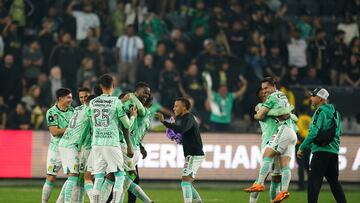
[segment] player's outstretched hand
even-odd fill
[[[132,158],[134,155],[133,151],[131,147],[127,147],[127,156],[130,158]]]
[[[164,121],[164,115],[163,114],[158,112],[156,115],[156,116],[162,124]]]
[[[140,151],[142,155],[142,157],[144,160],[147,156],[147,152],[143,146],[142,148],[141,146]]]
[[[297,152],[297,157],[301,159],[303,155],[303,151],[299,149]]]

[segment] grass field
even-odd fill
[[[41,186],[27,186],[23,187],[19,186],[15,186],[11,187],[0,187],[0,203],[36,203],[40,202],[41,194]],[[204,202],[214,203],[218,202],[231,203],[244,203],[248,202],[248,194],[245,193],[239,190],[231,189],[200,189],[198,190],[202,197]],[[145,189],[148,195],[157,203],[182,203],[182,194],[180,189],[158,189],[151,188]],[[306,192],[290,191],[291,195],[289,200],[283,202],[296,203],[306,203]],[[330,191],[325,190],[320,193],[319,203],[335,203],[335,202]],[[356,203],[360,202],[360,192],[353,190],[346,192],[348,203]],[[60,191],[60,188],[56,188],[52,193],[50,203],[55,202],[58,195]],[[268,203],[269,201],[268,193],[266,192],[260,196],[259,203]],[[84,202],[88,202],[87,200]]]

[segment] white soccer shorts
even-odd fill
[[[182,176],[189,176],[193,178],[195,178],[198,170],[201,165],[201,163],[205,160],[205,156],[194,156],[188,155],[187,157],[186,155],[184,166],[182,170]]]
[[[58,150],[55,151],[48,149],[47,156],[47,161],[46,168],[47,174],[56,176],[58,172],[62,167],[61,161],[60,154]]]
[[[80,165],[79,172],[81,173],[85,173],[87,170],[87,163],[90,156],[90,154],[91,150],[89,149],[81,149],[80,156]]]
[[[141,154],[140,150],[134,150],[133,148],[133,152],[134,154],[132,158],[131,158],[127,156],[127,147],[125,145],[121,145],[122,152],[123,154],[124,166],[124,170],[127,171],[134,171],[136,170],[136,166],[138,163],[141,156]]]
[[[71,148],[59,147],[59,150],[61,158],[63,170],[65,174],[73,173],[78,174],[79,174],[80,155],[80,154],[75,148]]]
[[[292,157],[292,156],[295,152],[295,147],[297,140],[297,136],[294,130],[290,127],[286,125],[282,125],[278,127],[278,131],[273,137],[273,138],[269,144],[269,147],[280,154],[280,156],[285,156]]]
[[[93,170],[92,174],[106,173],[110,173],[119,171],[124,171],[123,164],[123,157],[122,152],[120,147],[110,146],[93,146],[92,149],[93,166]]]

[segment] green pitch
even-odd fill
[[[29,186],[25,187],[0,187],[0,202],[5,203],[36,203],[40,202],[41,196],[41,186]],[[202,189],[198,189],[205,203],[209,202],[210,203],[224,202],[225,203],[244,203],[248,202],[249,195],[239,190],[231,189],[230,190],[222,189],[217,190],[215,189]],[[148,195],[157,203],[182,203],[182,196],[181,189],[145,189]],[[306,192],[302,192],[290,191],[291,195],[289,200],[283,202],[296,203],[306,203]],[[335,202],[330,191],[326,190],[320,193],[319,203],[335,203]],[[349,203],[354,203],[359,202],[360,197],[360,193],[355,191],[346,191],[347,199]],[[268,203],[269,201],[268,192],[261,194],[260,198],[259,203]],[[50,203],[55,202],[58,195],[60,191],[60,188],[56,188],[53,192],[51,196]],[[87,198],[85,202],[88,202]]]

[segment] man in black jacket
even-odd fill
[[[175,123],[171,123],[164,120],[163,114],[159,113],[157,115],[160,121],[168,128],[172,129],[176,133],[180,133],[182,136],[181,142],[183,146],[183,148],[185,159],[185,163],[182,172],[182,181],[181,186],[183,191],[184,203],[192,203],[192,200],[197,203],[202,203],[201,197],[194,187],[192,183],[193,182],[198,169],[205,158],[205,155],[202,148],[203,148],[202,140],[200,134],[199,126],[195,118],[195,116],[190,113],[191,107],[190,101],[187,99],[182,97],[177,99],[176,100],[173,109],[176,117],[175,119]]]

